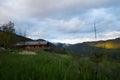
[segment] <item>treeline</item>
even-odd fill
[[[12,48],[14,43],[15,43],[15,42],[16,38],[15,40],[16,36],[15,30],[14,26],[14,23],[10,21],[9,22],[0,26],[0,47],[8,48]]]

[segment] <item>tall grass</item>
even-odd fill
[[[72,75],[75,76],[76,76],[76,72],[75,72],[77,68],[76,67],[73,63],[75,62],[71,60],[72,58],[70,56],[62,55],[53,54],[41,51],[37,53],[39,54],[35,56],[30,55],[26,55],[12,54],[2,54],[4,53],[0,54],[0,55],[2,58],[0,60],[0,80],[65,80],[69,78],[69,80],[72,80]]]
[[[36,51],[37,55],[23,55],[15,54],[20,51],[7,51],[5,52],[1,52],[0,55],[0,80],[96,80],[94,79],[101,80],[120,80],[120,76],[119,78],[120,73],[119,68],[120,70],[120,63],[112,62],[110,62],[103,60],[99,63],[99,72],[97,76],[93,74],[96,72],[94,71],[96,67],[95,66],[95,65],[91,60],[89,57],[81,57],[76,59],[75,57],[68,55],[62,54],[58,54],[41,51]]]

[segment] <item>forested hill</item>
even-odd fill
[[[118,39],[114,39],[103,41],[89,42],[88,42],[73,44],[66,44],[68,45],[60,43],[56,44],[56,45],[60,47],[64,47],[65,49],[70,51],[74,53],[81,54],[87,54],[87,55],[94,52],[95,50],[101,52],[103,52],[106,48],[106,50],[109,49],[113,50],[114,49],[119,49],[120,47],[120,38],[116,38]]]
[[[100,52],[101,52],[105,49],[119,49],[120,47],[120,38],[116,38],[118,39],[114,39],[103,41],[89,42],[88,42],[73,44],[64,44],[60,43],[54,44],[50,42],[49,42],[51,47],[56,51],[56,52],[61,53],[63,52],[63,54],[66,50],[74,53],[81,54],[89,54],[93,52],[94,52],[95,49]],[[15,43],[19,42],[32,41],[34,40],[31,39],[23,36],[17,35],[16,34],[15,41],[14,39]],[[1,31],[0,30],[0,34],[5,32]],[[4,37],[0,36],[1,39]],[[45,40],[43,39],[42,39],[40,40]],[[2,43],[1,40],[0,43]]]
[[[34,41],[31,39],[23,36],[17,35],[16,35],[16,42],[21,42],[30,41]]]
[[[84,43],[94,47],[97,47],[109,49],[113,49],[120,48],[120,38],[115,38],[117,39],[113,39],[104,41],[90,42],[86,42]]]

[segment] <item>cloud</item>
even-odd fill
[[[29,12],[35,15],[35,16],[41,14],[41,15],[46,14],[50,14],[52,12],[62,11],[67,10],[67,11],[73,9],[78,8],[82,9],[80,8],[91,8],[99,6],[108,5],[106,4],[111,4],[111,3],[119,1],[120,0],[90,0],[92,1],[84,0],[68,0],[70,1],[66,0],[58,0],[60,1],[56,0],[51,0],[53,1],[47,0],[34,0],[36,1],[32,0],[27,0],[27,5],[29,9],[28,8],[28,12]]]
[[[39,19],[47,17],[56,15],[57,14],[71,14],[75,12],[81,11],[82,9],[93,8],[98,7],[96,6],[101,7],[103,7],[103,5],[109,5],[114,2],[114,5],[118,3],[120,1],[118,0],[90,0],[92,1],[84,0],[58,0],[60,1],[56,0],[29,0],[10,0],[12,1],[6,0],[1,0],[0,3],[0,12],[2,15],[1,14],[2,19],[7,18],[9,18],[15,20],[19,20],[17,19],[24,20],[26,18],[32,17],[32,18],[34,17]],[[4,17],[2,17],[3,16],[4,14]]]
[[[91,9],[89,10],[85,13],[79,16],[73,16],[72,18],[66,19],[62,18],[64,19],[56,19],[48,18],[42,21],[34,21],[39,23],[34,25],[38,26],[40,26],[33,29],[36,29],[32,31],[37,31],[39,32],[39,36],[42,36],[40,37],[53,41],[54,41],[71,42],[69,43],[73,42],[74,43],[79,42],[90,40],[94,40],[94,30],[93,26],[94,18],[95,20],[96,18],[96,22],[97,34],[98,40],[103,40],[111,38],[119,37],[119,35],[115,36],[117,33],[114,33],[114,35],[112,35],[107,36],[107,34],[111,32],[111,34],[115,31],[119,31],[118,32],[120,31],[119,23],[120,25],[119,17],[115,15],[116,14],[109,12],[111,11],[111,8],[101,8],[97,9]],[[43,31],[43,33],[40,33],[40,31]],[[114,8],[112,9],[113,11],[114,9]],[[49,28],[49,32],[48,30]],[[31,30],[30,32],[32,32]],[[95,18],[94,17],[95,15]],[[31,24],[31,21],[30,22]]]
[[[113,32],[108,32],[105,34],[104,34],[103,38],[107,38],[110,39],[118,37],[120,37],[120,31],[111,31]]]
[[[56,28],[56,30],[63,32],[67,33],[65,32],[70,33],[74,33],[79,32],[81,28],[85,27],[85,25],[86,25],[84,21],[80,20],[78,17],[74,17],[68,20],[64,20],[62,19],[60,20],[54,19],[50,19],[46,20],[48,21],[48,25],[49,24],[55,28]]]
[[[22,31],[27,33],[27,37],[29,37],[35,39],[41,38],[46,39],[52,41],[57,41],[74,43],[79,42],[91,40],[94,40],[94,27],[93,23],[95,20],[97,31],[97,35],[99,40],[102,39],[112,38],[116,37],[120,37],[119,35],[120,29],[119,25],[120,25],[120,13],[119,9],[120,9],[119,3],[120,5],[120,0],[90,0],[92,1],[86,0],[16,0],[0,0],[0,24],[6,23],[7,22],[11,20],[15,23],[15,27],[19,33],[20,29],[22,30]]]

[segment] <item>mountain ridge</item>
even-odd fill
[[[116,49],[120,49],[120,38],[115,38],[117,39],[111,39],[103,41],[98,41],[86,42],[73,44],[69,44],[69,46],[65,46],[67,45],[65,43],[61,44],[63,43],[58,43],[58,45],[56,45],[56,46],[64,48],[67,50],[72,52],[78,54],[88,55],[89,53],[89,55],[95,51],[97,51],[98,53],[98,51],[102,53],[106,48],[106,50],[109,49],[111,50]]]

